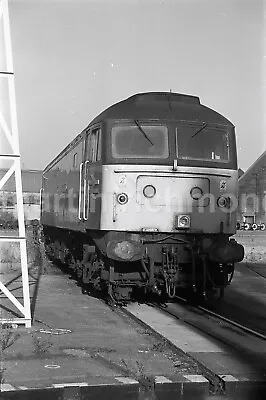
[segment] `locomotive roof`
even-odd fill
[[[201,104],[199,97],[184,94],[168,92],[149,92],[145,93],[139,93],[132,96],[109,107],[97,116],[89,125],[99,122],[106,119],[169,119],[193,121],[201,121],[226,125],[233,126],[231,122],[220,114],[213,110]]]
[[[184,94],[169,92],[148,92],[136,94],[109,107],[92,120],[87,127],[105,120],[110,119],[120,120],[118,119],[131,120],[147,119],[164,120],[197,121],[224,125],[233,127],[234,126],[230,121],[220,114],[213,110],[201,104],[199,97]],[[44,171],[46,171],[60,159],[66,152],[72,148],[73,144],[77,143],[85,132],[87,128],[85,128],[82,132],[73,139],[71,143],[64,148],[53,161],[48,164]]]

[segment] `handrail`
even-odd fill
[[[84,162],[80,163],[79,172],[79,200],[78,213],[78,217],[80,221],[82,219],[81,210],[82,191],[82,173],[83,163]]]

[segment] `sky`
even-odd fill
[[[229,119],[236,127],[239,167],[245,170],[266,150],[266,100],[265,25],[263,0],[64,0],[9,0],[9,9],[14,65],[20,146],[23,167],[29,169],[42,169],[79,133],[85,128],[92,119],[107,107],[138,92],[153,91],[169,91],[200,96],[202,104],[214,109]]]

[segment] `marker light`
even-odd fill
[[[230,199],[223,196],[219,197],[217,200],[217,204],[220,208],[224,208],[228,206],[229,204],[230,206]]]
[[[117,199],[118,203],[122,205],[127,203],[128,202],[128,198],[127,194],[123,193],[121,193],[117,195]]]
[[[202,189],[196,186],[192,188],[190,192],[190,194],[192,198],[192,199],[197,200],[198,200],[203,196],[203,192]]]
[[[143,192],[144,196],[147,198],[151,198],[155,196],[156,192],[156,191],[155,187],[151,185],[148,185],[144,187]]]
[[[179,228],[189,228],[191,223],[191,220],[189,215],[178,215],[177,220],[178,229]]]

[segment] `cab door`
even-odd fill
[[[83,160],[80,166],[80,186],[79,209],[79,219],[85,221],[89,222],[97,225],[97,214],[100,210],[96,210],[97,196],[100,192],[101,163],[101,131],[100,127],[94,127],[87,131]],[[98,228],[95,226],[89,226],[92,228]]]

